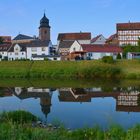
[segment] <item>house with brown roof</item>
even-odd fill
[[[81,44],[81,45],[83,49],[83,51],[84,51],[88,52],[86,53],[86,57],[89,59],[100,59],[104,57],[105,56],[112,56],[115,60],[117,56],[120,52],[121,57],[122,55],[122,50],[123,52],[122,48],[118,47],[120,46],[114,45],[106,45],[108,44],[103,45],[87,44]]]
[[[61,59],[64,60],[71,60],[76,59],[74,58],[78,56],[79,57],[84,57],[84,54],[87,52],[84,52],[82,47],[80,43],[76,40],[74,41],[61,41],[59,45],[59,51],[58,49],[60,56],[61,54]]]
[[[63,41],[73,41],[77,40],[80,44],[90,44],[91,40],[91,33],[89,32],[81,32],[79,33],[59,33],[57,40],[58,44],[57,42],[58,46],[60,42]]]
[[[91,40],[91,44],[105,44],[106,40],[106,38],[101,34],[95,37]]]
[[[78,33],[59,33],[57,40],[58,50],[59,54],[61,55],[61,59],[64,60],[69,60],[73,59],[77,56],[82,57],[83,53],[83,52],[82,48],[80,44],[90,44],[91,40],[91,33],[87,32],[82,32]]]
[[[14,44],[19,43],[28,43],[32,41],[33,40],[34,40],[36,39],[27,35],[19,34],[12,40],[13,45]]]
[[[3,44],[11,44],[11,36],[0,36],[0,38],[4,39],[3,40]]]
[[[118,38],[117,34],[115,34],[111,35],[106,41],[106,44],[119,45]]]
[[[116,24],[117,34],[120,47],[121,46],[130,44],[136,46],[134,45],[138,45],[138,41],[140,36],[140,22],[136,22],[134,23],[130,22],[128,23],[118,23]]]

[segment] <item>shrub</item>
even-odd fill
[[[102,59],[103,62],[105,63],[109,63],[110,64],[115,62],[112,56],[104,56]]]
[[[6,121],[7,122],[9,120],[16,123],[27,123],[35,121],[39,120],[38,119],[38,118],[29,112],[23,111],[24,110],[21,110],[17,111],[3,112],[4,113],[0,114],[0,121],[3,121],[1,122]]]
[[[119,52],[117,55],[117,59],[121,59],[121,56]]]

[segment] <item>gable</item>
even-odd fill
[[[75,42],[71,45],[70,50],[70,54],[72,52],[79,51],[83,51],[83,50],[81,46],[78,41],[73,41]]]
[[[21,48],[17,43],[14,47],[14,52],[20,52],[21,50]]]
[[[99,42],[105,42],[107,40],[104,38],[105,37],[101,35],[96,41]]]

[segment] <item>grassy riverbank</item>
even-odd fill
[[[61,127],[58,129],[50,129],[49,127],[45,128],[39,127],[40,126],[34,127],[32,125],[32,121],[35,121],[37,118],[28,112],[22,111],[18,111],[14,112],[2,113],[0,116],[0,139],[3,140],[50,140],[139,140],[140,138],[140,125],[138,125],[134,127],[127,130],[125,130],[119,126],[113,126],[111,127],[107,130],[102,130],[98,127],[92,128],[86,128],[74,130],[68,130],[62,127]]]
[[[4,61],[0,62],[0,77],[3,78],[43,78],[48,79],[46,78],[63,79],[81,79],[88,78],[86,79],[103,78],[118,78],[135,79],[139,79],[140,77],[140,61],[138,60],[123,60],[117,61],[113,64],[109,64],[105,63],[100,60],[95,60],[97,61],[76,61],[78,62],[72,61],[62,61],[58,62],[54,61],[16,61],[8,62]]]

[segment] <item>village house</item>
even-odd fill
[[[95,37],[91,40],[91,44],[105,44],[106,43],[106,39],[102,34],[100,35],[99,35]]]
[[[36,39],[34,38],[33,37],[21,34],[19,34],[12,40],[12,44],[21,43],[28,43]]]
[[[115,45],[119,45],[118,37],[117,34],[115,34],[111,35],[106,41],[106,44]]]
[[[117,34],[120,47],[121,46],[130,44],[135,46],[138,45],[138,41],[140,36],[140,22],[136,22],[134,23],[128,22],[130,23],[117,23],[116,27],[117,29]]]
[[[82,44],[83,51],[84,51],[88,52],[86,53],[86,57],[89,59],[100,59],[104,57],[105,56],[112,56],[114,60],[115,59],[116,59],[118,54],[120,54],[122,57],[122,50],[123,52],[122,48],[118,47],[120,46],[110,45],[106,45],[108,44],[103,45],[87,44]]]
[[[58,52],[61,56],[62,61],[63,60],[67,60],[74,59],[74,57],[78,56],[82,56],[83,55],[83,51],[81,45],[79,44],[90,44],[91,40],[91,33],[81,32],[79,33],[60,33],[58,36],[57,42],[58,44],[57,43],[58,47]]]

